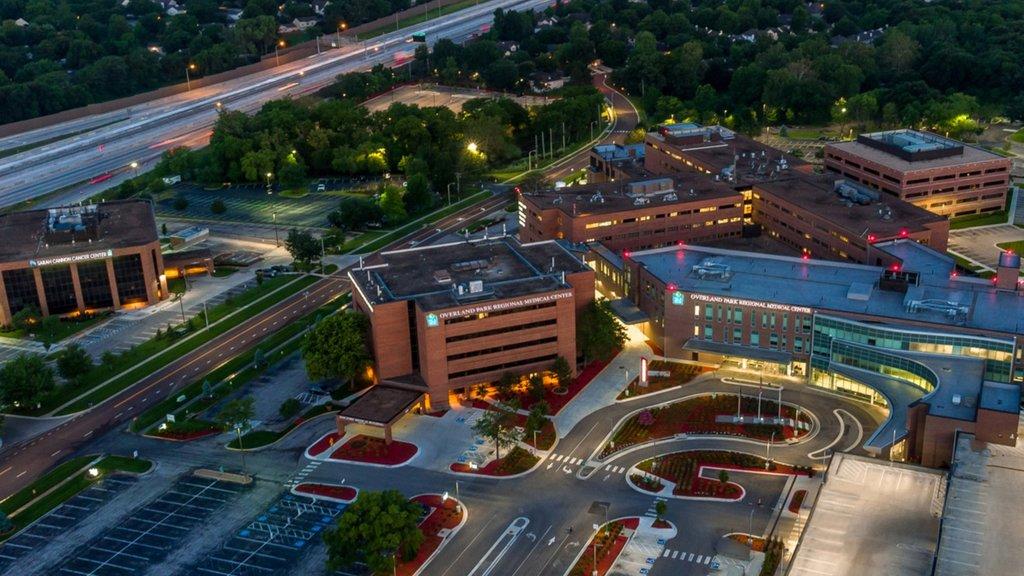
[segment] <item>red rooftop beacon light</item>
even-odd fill
[[[877,236],[874,234],[868,234],[867,239],[868,242],[874,244],[877,240]]]
[[[900,230],[899,234],[900,238],[906,238],[910,235],[907,229],[904,228]]]

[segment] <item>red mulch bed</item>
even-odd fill
[[[311,456],[317,456],[334,446],[334,444],[342,437],[338,432],[333,432],[318,440],[314,445],[310,447],[308,451]]]
[[[438,418],[442,418],[446,413],[447,415],[448,410],[439,410],[441,411],[432,412],[428,412],[424,413],[424,415],[433,417]]]
[[[771,470],[765,470],[763,459],[757,456],[728,452],[702,451],[690,451],[670,454],[657,458],[658,464],[656,470],[652,470],[651,460],[642,462],[638,467],[642,470],[658,477],[676,483],[673,494],[681,496],[693,496],[736,499],[743,493],[740,486],[730,481],[723,485],[717,478],[717,474],[710,478],[703,477],[700,472],[704,467],[740,471],[763,472],[786,475],[810,475],[806,470],[798,470],[789,465],[776,463]]]
[[[407,562],[400,562],[396,568],[396,573],[401,576],[410,576],[420,569],[430,556],[441,544],[444,539],[437,535],[439,531],[446,528],[450,530],[458,526],[465,511],[464,507],[461,513],[456,511],[456,502],[451,498],[445,503],[440,495],[431,494],[416,496],[412,500],[430,508],[430,512],[420,525],[420,529],[424,536],[423,542],[415,558]]]
[[[656,439],[670,437],[680,433],[697,434],[718,434],[768,440],[774,431],[777,442],[807,434],[807,430],[797,430],[789,426],[718,423],[715,418],[720,415],[732,415],[736,414],[737,394],[719,394],[715,397],[705,396],[677,402],[662,407],[640,412],[630,417],[614,433],[615,450],[611,449],[609,443],[603,448],[602,457],[636,444]],[[741,414],[748,417],[756,417],[756,397],[743,396]],[[762,404],[762,416],[774,415],[778,412],[774,401],[764,400]],[[648,426],[640,425],[640,417],[645,411],[653,417],[653,422]],[[784,403],[782,412],[784,417],[791,418],[795,416],[795,410]],[[801,421],[807,421],[806,411],[801,411]]]
[[[600,576],[605,576],[609,571],[628,541],[627,537],[621,533],[626,528],[635,530],[639,524],[639,518],[629,518],[622,520],[617,520],[610,523],[596,534],[569,573],[569,576],[591,576],[595,568],[593,562],[595,545],[597,548],[597,554],[598,560],[596,568],[597,572]]]
[[[790,502],[788,507],[789,511],[797,515],[807,494],[807,490],[797,490],[794,494]]]
[[[311,483],[300,483],[295,488],[296,491],[302,493],[328,497],[348,501],[355,499],[358,490],[349,486],[344,486],[331,484]]]
[[[417,453],[417,448],[414,444],[393,440],[390,444],[386,444],[384,439],[362,435],[356,435],[347,441],[330,455],[330,459],[352,461],[385,465],[398,465],[407,462]]]
[[[659,529],[665,529],[673,527],[668,521],[660,519],[656,519],[652,524],[652,528]]]
[[[663,349],[651,340],[646,340],[645,342],[648,347],[650,347],[654,355],[664,357],[665,355]]]
[[[522,448],[516,447],[509,454],[499,459],[494,460],[482,467],[474,469],[467,464],[461,463],[452,463],[449,468],[453,472],[490,476],[508,476],[529,470],[539,459]]]
[[[750,536],[745,534],[730,534],[729,538],[745,546],[750,546],[753,552],[764,552],[766,547],[766,542],[763,538]],[[748,543],[752,540],[752,544]]]

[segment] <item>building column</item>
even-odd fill
[[[76,301],[77,309],[82,313],[85,309],[84,299],[79,274],[77,268],[77,264],[71,263],[70,269]]]
[[[3,279],[2,271],[0,273],[0,325],[9,326],[12,324],[12,317],[8,300],[6,296],[6,288]]]
[[[115,274],[112,259],[106,259],[106,263],[108,278],[113,305],[113,309],[117,310],[121,308],[121,305],[117,288]]]
[[[34,268],[33,272],[37,293],[38,300],[40,305],[40,311],[43,316],[49,316],[48,305],[46,299],[43,281],[41,275],[41,268]]]
[[[393,441],[392,434],[392,428],[391,424],[386,424],[384,428],[384,439],[386,445],[390,445]]]
[[[147,296],[147,305],[153,305],[158,301],[157,292],[157,286],[159,282],[156,270],[153,265],[152,254],[148,251],[143,253],[139,253]]]
[[[336,416],[336,420],[338,435],[340,436],[344,436],[346,428],[346,421],[340,416]]]

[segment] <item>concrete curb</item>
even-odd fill
[[[588,538],[585,545],[580,545],[580,550],[576,555],[563,574],[563,576],[569,576],[573,569],[579,562],[585,552],[600,530],[605,526],[614,522],[636,518],[642,520],[640,516],[625,516],[612,519],[600,525],[600,528],[592,533]],[[612,562],[612,566],[632,539],[632,535]],[[637,533],[634,530],[634,535]]]
[[[419,576],[429,565],[448,543],[462,528],[468,520],[468,508],[464,503],[457,499],[451,498],[460,506],[463,512],[461,521],[456,527],[452,529],[448,536],[444,537],[439,545],[415,572],[411,576]],[[416,494],[412,498],[419,496],[438,495],[432,493]]]
[[[227,450],[237,452],[257,452],[275,445],[282,441],[296,431],[308,424],[327,416],[335,416],[341,409],[323,413],[304,421],[283,434],[272,442],[253,448],[233,448],[229,446],[230,442],[223,446]]]
[[[669,488],[674,488],[675,484],[655,474],[663,483],[671,484],[673,486],[667,486],[657,493],[642,489],[633,482],[631,477],[635,471],[642,474],[645,473],[633,465],[626,473],[626,481],[628,486],[639,493],[649,496],[682,500],[705,501],[728,503],[734,503],[742,501],[746,495],[745,489],[741,484],[730,481],[729,483],[739,487],[741,492],[739,496],[735,499],[704,496],[682,496],[674,495]],[[702,466],[698,471],[698,476],[706,478],[701,473],[706,467]]]
[[[289,490],[291,494],[299,496],[309,497],[315,500],[322,500],[344,504],[349,504],[353,502],[357,499],[360,492],[359,488],[352,486],[325,483],[323,482],[300,482],[294,486]],[[356,491],[356,495],[352,499],[348,500],[298,491],[296,487],[303,484],[311,484],[344,487],[349,487]]]

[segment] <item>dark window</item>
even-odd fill
[[[9,270],[3,272],[6,294],[11,314],[16,314],[24,308],[30,306],[40,309],[33,270],[26,268],[21,269]]]
[[[54,266],[40,269],[48,311],[52,314],[62,314],[77,310],[77,303],[71,273],[70,266]]]
[[[77,264],[79,280],[83,297],[83,302],[86,308],[107,308],[113,306],[106,260]]]
[[[507,351],[544,344],[557,343],[558,337],[548,337],[529,341],[522,341],[494,347],[450,355],[446,359],[450,361]]]
[[[556,306],[558,302],[552,301],[551,302],[503,310],[494,311],[486,313],[472,314],[446,319],[443,324],[448,325],[461,322],[479,320],[485,318],[534,310],[550,308]]]
[[[446,343],[450,343],[474,339],[476,338],[511,332],[526,330],[545,326],[549,326],[557,324],[557,318],[529,323],[493,329],[477,332],[454,336],[446,338]]]
[[[140,254],[132,254],[113,258],[113,264],[117,289],[121,305],[148,301]]]
[[[449,374],[449,378],[451,379],[494,371],[514,368],[542,362],[550,362],[556,359],[558,354],[554,354],[533,358],[529,358],[523,360],[494,365],[489,367],[479,368],[467,370]]]

